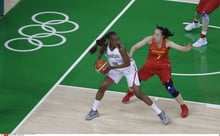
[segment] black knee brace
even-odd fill
[[[177,97],[179,94],[179,92],[175,89],[173,85],[173,81],[171,80],[165,83],[164,84],[164,85],[169,93],[174,97]]]

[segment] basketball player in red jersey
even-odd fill
[[[184,46],[179,45],[169,40],[168,41],[168,37],[173,36],[173,33],[172,33],[166,28],[159,26],[156,27],[156,28],[153,36],[149,36],[145,38],[141,41],[136,44],[131,48],[129,56],[132,57],[134,52],[138,49],[142,47],[147,44],[150,45],[149,50],[148,57],[145,63],[142,67],[138,72],[139,79],[142,81],[143,80],[147,80],[154,75],[157,75],[160,79],[161,83],[165,86],[166,90],[171,94],[180,105],[181,109],[182,109],[181,116],[183,117],[187,117],[188,113],[188,108],[186,104],[184,104],[183,99],[181,95],[175,88],[173,84],[171,73],[171,69],[170,60],[168,56],[169,48],[173,48],[177,50],[186,52],[191,50],[192,46],[191,44]],[[126,95],[122,100],[123,104],[129,101],[130,97],[134,96],[133,95],[132,89],[129,89],[128,93]]]
[[[202,29],[200,37],[194,44],[193,42],[193,47],[200,47],[208,44],[206,36],[209,22],[209,14],[211,14],[214,10],[218,8],[220,4],[220,0],[200,0],[198,5],[196,11],[194,18],[194,21],[190,24],[188,24],[185,28],[186,31],[191,31],[193,29],[198,28],[200,27],[199,18],[202,17]]]

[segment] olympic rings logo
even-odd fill
[[[6,41],[4,45],[6,48],[12,51],[19,52],[29,52],[38,50],[42,48],[43,47],[50,47],[59,46],[65,43],[66,42],[66,38],[62,35],[61,34],[73,32],[80,28],[78,24],[74,22],[69,20],[69,16],[68,16],[65,14],[60,12],[50,11],[44,11],[46,12],[41,12],[37,13],[32,16],[32,21],[33,21],[37,24],[32,24],[23,26],[19,28],[18,33],[24,37],[14,38],[11,39]],[[28,42],[30,44],[34,46],[33,48],[29,49],[23,49],[15,48],[15,45],[13,45],[13,42],[16,42],[21,41],[24,40]],[[44,38],[51,37],[54,36],[60,39],[60,41],[56,43],[50,44],[46,44],[39,38]],[[68,27],[70,25],[72,28],[69,30],[64,30],[62,31],[58,30],[54,27],[52,26],[58,25],[65,24],[63,23],[68,23]],[[47,18],[49,14],[51,15],[60,16],[64,19],[54,19],[46,21],[42,21],[39,19],[37,18]],[[32,29],[39,29],[44,31],[44,32],[32,34],[25,33],[25,31],[29,31],[27,30],[31,28]],[[19,44],[16,44],[16,46],[19,46]]]

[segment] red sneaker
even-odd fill
[[[189,109],[188,108],[186,104],[182,104],[181,107],[182,113],[181,111],[181,116],[184,118],[188,116]]]
[[[122,103],[126,103],[129,102],[129,101],[132,96],[134,96],[134,92],[128,91],[126,95],[123,97],[122,102]]]

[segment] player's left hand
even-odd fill
[[[111,66],[107,66],[109,67],[105,70],[105,74],[106,74],[113,68]]]
[[[188,43],[185,47],[186,52],[187,51],[190,51],[191,50],[193,46],[192,47],[192,43]]]

